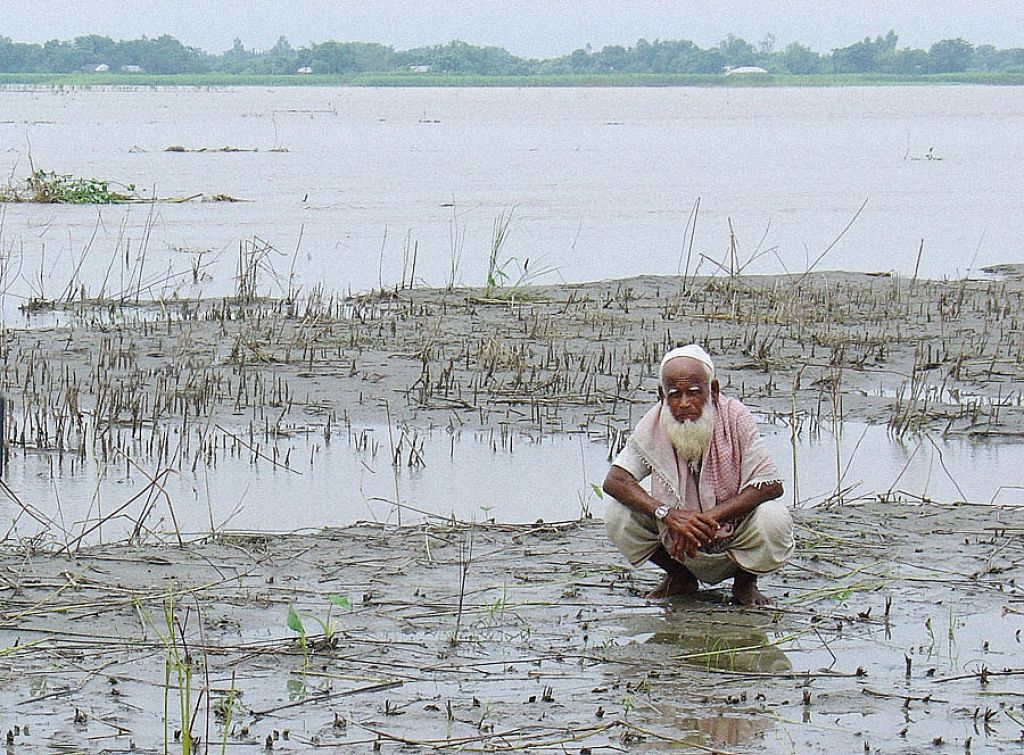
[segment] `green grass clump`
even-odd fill
[[[29,202],[49,204],[115,204],[141,200],[134,184],[122,185],[110,181],[91,178],[82,178],[71,175],[35,169],[23,185],[10,186],[0,191],[0,202]]]

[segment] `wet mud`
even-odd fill
[[[653,602],[642,595],[658,581],[652,570],[626,570],[595,520],[532,525],[436,524],[396,528],[360,525],[308,535],[228,535],[181,549],[103,545],[68,556],[7,552],[0,563],[5,615],[0,633],[3,725],[13,752],[181,750],[182,710],[192,722],[192,746],[202,751],[293,751],[340,746],[395,752],[439,748],[484,751],[661,751],[758,752],[921,752],[941,744],[952,750],[1019,752],[1024,734],[1021,653],[1024,595],[1016,577],[1024,560],[1024,515],[1019,508],[871,504],[798,511],[799,550],[792,564],[762,583],[778,604],[763,610],[729,606],[727,589],[708,589],[695,598]]]
[[[169,475],[210,468],[229,456],[286,471],[295,465],[282,444],[299,435],[324,443],[364,422],[392,428],[391,438],[365,438],[401,466],[420,463],[411,428],[493,431],[496,446],[522,428],[534,433],[576,432],[614,448],[653,399],[657,361],[667,346],[698,339],[715,355],[725,390],[798,436],[854,420],[883,425],[893,439],[940,435],[996,437],[1014,443],[1024,430],[1024,283],[1016,279],[941,282],[839,273],[771,278],[653,278],[489,292],[404,289],[340,298],[317,293],[281,302],[248,297],[212,302],[87,302],[61,306],[53,323],[3,332],[1,387],[8,398],[8,465],[32,455],[130,478],[116,515],[134,523],[126,542],[100,544],[93,535],[115,513],[108,507],[73,540],[52,535],[60,518],[60,474],[53,474],[53,499],[26,499],[8,487],[2,511],[11,522],[0,551],[0,724],[11,752],[299,750],[347,745],[371,751],[434,749],[569,751],[918,752],[932,748],[1018,752],[1024,735],[1021,652],[1024,521],[1015,484],[994,505],[890,495],[892,479],[865,480],[854,502],[839,490],[796,512],[800,538],[796,560],[764,583],[778,604],[768,610],[737,609],[715,588],[686,601],[647,601],[656,573],[626,569],[595,520],[518,525],[407,518],[403,527],[369,523],[305,533],[251,532],[240,522],[195,541],[165,520],[157,534],[149,517]],[[292,499],[280,505],[302,505],[299,479]]]

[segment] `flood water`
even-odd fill
[[[689,270],[713,273],[729,246],[730,221],[738,243],[734,264],[747,272],[803,271],[811,266],[954,277],[990,264],[1019,260],[1023,225],[1018,156],[1024,152],[1024,87],[949,86],[779,89],[695,89],[11,88],[0,90],[0,170],[13,181],[37,169],[135,184],[144,194],[166,198],[227,193],[246,202],[166,202],[113,206],[0,204],[0,313],[6,326],[26,324],[16,308],[30,297],[224,295],[236,290],[240,246],[257,238],[273,246],[260,262],[259,293],[275,295],[321,285],[329,292],[358,291],[415,279],[417,285],[483,284],[495,218],[512,211],[508,240],[498,254],[512,280],[529,258],[528,278],[548,283],[676,272],[687,265],[682,238],[691,206],[701,200]],[[608,447],[599,439],[415,431],[425,466],[391,468],[386,428],[362,428],[330,444],[305,437],[280,443],[290,471],[247,458],[221,458],[212,468],[180,472],[164,481],[166,494],[132,504],[152,503],[146,526],[195,532],[224,528],[279,530],[424,515],[511,521],[568,519],[603,508],[591,486],[604,478]],[[836,494],[1006,502],[1024,458],[1020,446],[949,441],[896,444],[881,429],[847,425],[838,446],[830,436],[802,437],[787,494],[807,506]],[[7,477],[24,500],[45,500],[63,531],[74,534],[130,499],[148,482],[138,469],[31,453],[13,459]],[[794,464],[787,428],[767,428],[779,465],[790,482]],[[828,255],[818,258],[867,200],[864,210]]]
[[[51,453],[13,452],[5,480],[23,501],[32,503],[54,522],[49,535],[65,542],[88,532],[87,541],[123,539],[142,521],[142,532],[201,534],[231,530],[280,531],[346,525],[360,520],[407,524],[440,517],[472,521],[530,522],[571,520],[587,514],[602,517],[605,505],[597,490],[608,469],[608,442],[579,435],[510,433],[407,429],[389,434],[386,427],[355,427],[326,444],[320,435],[280,440],[276,450],[219,459],[216,463],[191,470],[185,465],[160,480],[161,492],[149,483],[158,470],[80,460]],[[786,483],[786,501],[798,507],[882,496],[891,500],[1015,504],[1022,498],[1016,471],[1024,466],[1024,445],[926,437],[900,444],[887,436],[885,428],[847,422],[839,439],[826,431],[797,438],[795,479],[792,440],[787,427],[763,425],[766,441]],[[2,499],[0,513],[22,537],[37,533],[40,526],[11,500]],[[399,449],[400,465],[392,467],[392,443]]]
[[[686,267],[684,231],[693,203],[701,199],[689,269],[711,274],[728,254],[730,221],[738,243],[735,266],[747,272],[800,272],[810,267],[957,277],[989,264],[1018,261],[1024,231],[1018,166],[1024,147],[1024,88],[968,86],[862,88],[632,89],[34,88],[0,90],[0,172],[16,181],[34,168],[134,184],[149,197],[227,194],[247,201],[103,207],[9,204],[2,207],[0,288],[7,318],[26,297],[56,298],[85,287],[87,295],[225,294],[234,291],[240,243],[258,237],[277,250],[265,257],[260,292],[272,294],[323,284],[328,291],[364,290],[413,278],[426,285],[483,284],[495,218],[512,210],[510,233],[498,257],[513,280],[525,264],[528,278],[547,283],[672,273]],[[834,249],[817,261],[866,200],[864,210]],[[172,145],[190,150],[237,148],[242,152],[167,152]]]

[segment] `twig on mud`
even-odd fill
[[[731,646],[718,650],[712,650],[696,653],[691,653],[671,656],[671,660],[690,661],[705,659],[711,660],[721,656],[746,652],[756,652],[783,645],[796,639],[802,635],[817,629],[813,626],[803,630],[787,635],[774,641],[741,646]]]
[[[358,694],[376,692],[403,686],[405,681],[396,680],[348,690],[336,691],[330,691],[310,696],[300,700],[257,711],[252,711],[252,715],[256,718],[260,718],[282,710],[298,707],[311,702],[317,702],[329,699],[354,695]]]
[[[530,742],[527,738],[536,740],[550,735],[545,732],[538,732],[528,735],[530,727],[522,727],[472,736],[440,739],[418,739],[392,734],[365,723],[353,722],[361,728],[375,735],[379,738],[410,745],[438,748],[464,747],[476,743],[490,743],[487,751],[513,751],[547,747],[556,747],[567,743],[580,741],[620,726],[629,724],[617,720],[589,728],[571,731],[556,738]],[[511,737],[518,737],[518,742],[506,741]]]
[[[25,705],[49,699],[60,697],[78,692],[96,675],[110,667],[119,664],[121,660],[114,660],[106,663],[95,669],[90,670],[78,684],[34,697],[19,701],[16,705]]]
[[[686,745],[696,750],[721,755],[733,755],[730,751],[717,747],[705,746],[688,739],[674,737],[619,719],[598,725],[580,729],[561,730],[552,738],[550,733],[543,731],[531,733],[529,727],[522,727],[472,736],[440,739],[418,739],[392,734],[364,723],[352,722],[379,738],[414,746],[441,748],[453,748],[468,749],[467,745],[486,744],[486,752],[518,751],[547,748],[563,748],[567,744],[582,741],[617,728],[626,729],[626,737],[630,731],[663,742]]]
[[[1016,669],[1004,669],[1000,671],[992,671],[983,668],[982,670],[977,672],[953,676],[931,679],[932,683],[937,684],[970,679],[985,679],[993,677],[1024,675],[1024,668]]]
[[[24,503],[10,487],[0,478],[0,490],[4,493],[27,514],[38,523],[46,527],[61,530],[61,529],[54,520],[46,516],[29,504]]]
[[[183,545],[181,533],[170,497],[162,483],[158,482],[157,478],[151,475],[124,451],[118,447],[114,447],[114,451],[119,454],[134,468],[148,480],[151,486],[162,494],[167,504],[174,527],[177,540],[179,546]],[[152,508],[151,502],[140,515],[130,539],[133,540],[139,536],[143,527],[143,523],[148,516],[149,512]]]
[[[918,696],[906,695],[895,693],[879,691],[865,686],[862,690],[863,694],[881,698],[894,699],[900,699],[906,702],[925,702],[948,703],[948,701],[933,697],[929,694]]]

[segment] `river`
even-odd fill
[[[810,268],[892,272],[938,278],[975,274],[985,265],[1019,261],[1023,230],[1020,161],[1024,148],[1024,87],[903,86],[826,88],[423,88],[8,88],[0,91],[0,171],[13,182],[38,169],[121,182],[162,198],[223,194],[247,201],[88,206],[9,204],[2,206],[0,285],[7,321],[27,297],[53,299],[84,288],[86,295],[219,295],[235,291],[240,244],[260,239],[260,292],[272,295],[322,286],[333,293],[393,285],[415,278],[416,285],[484,284],[496,218],[511,215],[506,239],[496,258],[511,283],[521,278],[546,283],[678,272],[802,272]],[[700,203],[691,250],[685,229],[696,200]]]

